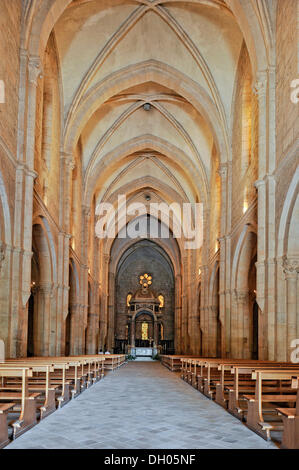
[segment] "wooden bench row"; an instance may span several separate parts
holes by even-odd
[[[182,379],[226,409],[233,415],[246,423],[248,427],[266,439],[270,439],[272,434],[276,431],[283,431],[282,447],[292,449],[299,449],[299,392],[298,388],[299,366],[291,363],[280,363],[268,361],[259,361],[226,359],[196,358],[181,357],[181,375]]]
[[[161,361],[162,365],[169,369],[172,372],[180,372],[181,370],[182,364],[181,359],[184,358],[193,359],[191,358],[196,358],[199,356],[194,356],[170,355],[162,355],[161,357]]]
[[[85,356],[61,357],[38,357],[23,359],[12,359],[0,364],[0,448],[4,447],[10,442],[8,430],[12,428],[12,439],[16,438],[35,425],[39,419],[43,419],[57,409],[63,406],[105,376],[105,371],[114,370],[125,363],[125,355],[83,355]]]

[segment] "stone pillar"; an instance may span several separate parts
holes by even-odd
[[[8,351],[9,357],[26,356],[27,324],[27,303],[30,296],[32,244],[33,182],[37,175],[34,171],[36,108],[36,98],[38,79],[42,71],[40,57],[28,57],[27,51],[21,49],[20,78],[20,90],[19,113],[19,124],[17,144],[18,159],[19,163],[16,169],[15,200],[15,212],[12,260],[12,291],[21,293],[12,297],[10,324],[10,337]],[[23,86],[27,81],[28,87]],[[22,87],[26,90],[21,91]]]
[[[276,182],[274,176],[267,175],[266,180],[267,202],[267,251],[265,267],[266,271],[266,290],[265,295],[267,300],[266,304],[267,310],[267,352],[269,360],[276,360],[276,322],[277,320],[276,315],[277,311],[276,302],[276,228]]]
[[[115,294],[114,290],[115,284],[115,278],[114,273],[113,273],[109,271],[108,276],[108,300],[107,304],[108,322],[108,340],[109,348],[114,348],[115,346],[115,311],[114,307],[115,301]]]
[[[23,218],[24,229],[23,236],[23,242],[24,256],[23,254],[22,299],[24,309],[30,296],[31,274],[32,242],[32,227],[33,205],[33,189],[34,181],[37,175],[34,171],[35,141],[36,113],[36,103],[38,79],[42,72],[42,65],[39,57],[30,57],[28,64],[28,91],[27,114],[27,123],[25,147],[26,160],[25,175],[24,211]]]
[[[72,173],[75,168],[75,163],[73,155],[71,153],[61,152],[61,167],[63,178],[63,209],[62,207],[63,219],[62,221],[65,231],[70,234],[70,223],[71,203],[72,203],[71,199],[72,177]]]
[[[249,296],[249,291],[235,291],[237,309],[236,314],[237,314],[236,323],[236,330],[234,334],[234,339],[232,340],[236,342],[236,358],[243,359],[249,359],[249,314],[248,310]]]
[[[71,192],[72,178],[72,173],[75,167],[73,156],[71,153],[66,153],[62,151],[60,159],[61,181],[61,186],[62,190],[60,196],[61,200],[60,215],[61,213],[60,224],[63,229],[60,236],[60,246],[62,258],[58,260],[60,270],[62,279],[62,306],[61,311],[62,313],[61,318],[63,326],[61,330],[61,343],[63,348],[65,345],[65,323],[69,310],[69,273],[70,251],[70,242],[71,238],[70,231]],[[75,337],[71,335],[71,342],[76,341]]]
[[[290,361],[290,355],[293,350],[291,347],[291,342],[297,338],[297,313],[298,315],[297,307],[299,302],[298,287],[299,260],[299,259],[290,259],[285,256],[283,260],[283,266],[285,275],[286,283],[287,314],[287,344],[288,354],[287,361]]]
[[[208,354],[209,352],[209,357],[217,357],[217,322],[218,308],[213,305],[209,307],[209,349]]]
[[[50,170],[51,158],[52,143],[53,125],[53,79],[52,72],[49,67],[45,73],[44,85],[43,102],[43,120],[42,135],[42,157],[48,170]],[[46,195],[44,193],[44,198]]]
[[[219,301],[220,319],[223,326],[222,331],[222,353],[223,357],[229,356],[230,350],[230,325],[231,321],[230,314],[230,305],[227,309],[227,299],[225,294],[227,281],[227,264],[230,264],[227,254],[227,245],[226,241],[227,225],[228,197],[229,193],[228,189],[229,173],[229,163],[224,163],[219,166],[218,173],[221,179],[221,216],[220,225],[221,237],[219,238],[220,246],[219,282],[219,288],[220,296]]]
[[[158,321],[155,320],[154,323],[154,348],[158,348],[158,341],[159,343],[158,336],[158,328],[159,324]]]
[[[42,341],[40,354],[43,356],[50,356],[50,344],[51,322],[51,302],[53,294],[53,286],[50,284],[43,284],[39,286],[39,294],[42,298],[43,308],[42,312],[37,313],[42,314],[43,320],[43,328],[41,334]]]
[[[182,349],[181,338],[181,327],[182,307],[181,303],[182,283],[182,277],[179,275],[177,275],[175,281],[175,338],[174,336],[175,351],[176,353],[180,354]]]
[[[108,316],[109,294],[108,288],[109,282],[109,270],[110,256],[104,252],[103,257],[103,278],[105,285],[104,283],[102,294],[102,308],[101,315],[103,319],[103,324],[104,328],[103,335],[104,341],[107,345],[108,337]]]
[[[202,356],[208,356],[208,299],[208,281],[209,277],[208,274],[209,270],[207,265],[201,265],[201,287],[202,291],[201,296],[201,319],[200,324],[201,322],[202,338]]]
[[[76,355],[80,354],[79,349],[81,340],[79,337],[79,324],[80,308],[80,304],[74,303],[73,305],[71,302],[70,306],[71,322],[71,334],[70,355]]]
[[[257,261],[256,265],[257,271],[257,302],[261,311],[262,321],[259,330],[259,357],[264,360],[268,358],[267,343],[267,325],[266,298],[267,292],[265,283],[266,275],[265,262],[267,255],[266,251],[267,245],[267,229],[266,224],[267,216],[266,185],[264,179],[267,172],[267,130],[268,126],[267,119],[267,71],[262,71],[257,73],[256,82],[253,88],[253,93],[257,96],[259,113],[258,119],[259,125],[258,133],[259,137],[258,148],[258,156],[259,164],[258,173],[259,179],[255,184],[258,191],[258,240]]]
[[[88,261],[89,263],[88,254],[88,245],[89,237],[88,237],[90,225],[91,209],[89,206],[82,206],[82,225],[81,238],[82,242],[81,249],[81,254],[82,260],[86,260],[85,264],[81,267],[81,295],[83,307],[82,326],[83,333],[82,336],[82,353],[84,353],[84,350],[92,351],[94,347],[93,345],[95,342],[94,338],[96,333],[95,326],[93,323],[94,320],[93,315],[93,295],[91,295],[91,305],[89,305],[88,292],[88,280],[89,270]],[[85,332],[86,327],[88,329],[87,332],[86,339],[92,344],[88,345],[84,345],[85,341]],[[88,311],[90,307],[91,321],[91,325],[88,326]],[[91,291],[93,294],[93,287]]]
[[[226,340],[225,329],[226,307],[225,282],[225,271],[226,249],[226,242],[225,237],[220,237],[218,241],[219,241],[220,247],[219,273],[219,318],[221,322],[222,327],[221,336],[221,355],[223,358],[226,357]]]
[[[131,347],[135,347],[135,331],[136,327],[135,320],[131,319],[131,329],[130,327],[131,333]]]

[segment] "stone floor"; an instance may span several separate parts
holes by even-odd
[[[160,449],[264,449],[276,448],[273,443],[268,443],[251,431],[220,407],[208,399],[156,362],[130,363],[114,373],[109,373],[103,380],[86,391],[76,399],[50,416],[10,445],[7,449]]]

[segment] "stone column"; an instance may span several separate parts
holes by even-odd
[[[283,266],[285,275],[286,283],[287,312],[287,342],[288,354],[287,361],[290,361],[290,355],[293,350],[291,347],[291,342],[297,338],[297,304],[299,303],[298,286],[299,259],[290,259],[285,256],[283,260]]]
[[[30,296],[31,272],[32,244],[32,227],[33,205],[33,189],[34,181],[37,175],[34,171],[35,141],[36,113],[36,104],[38,79],[42,72],[42,64],[39,57],[30,57],[28,63],[28,91],[27,114],[27,123],[25,147],[26,162],[25,173],[25,184],[23,225],[24,229],[23,238],[23,245],[24,253],[23,255],[22,298],[23,307],[24,309]]]
[[[209,307],[209,356],[212,357],[217,357],[217,322],[218,308],[213,305]]]
[[[75,168],[75,163],[73,155],[70,153],[61,152],[61,168],[63,176],[63,206],[62,210],[63,214],[63,219],[62,221],[65,231],[70,234],[70,223],[71,203],[72,203],[71,199],[72,177],[72,173]]]
[[[175,352],[180,354],[182,346],[181,341],[181,325],[182,307],[181,303],[182,279],[181,275],[177,275],[176,277],[175,284]]]
[[[91,208],[88,206],[82,206],[82,219],[83,217],[81,235],[82,245],[81,252],[82,260],[86,260],[85,264],[81,267],[81,295],[83,307],[82,330],[83,330],[82,341],[83,344],[85,340],[85,336],[83,339],[85,328],[88,328],[86,338],[91,344],[89,345],[85,345],[85,350],[92,351],[93,349],[93,345],[95,341],[93,339],[96,333],[95,329],[95,325],[92,324],[88,326],[88,310],[90,307],[91,321],[92,323],[94,321],[93,316],[93,295],[91,295],[91,304],[89,307],[88,294],[88,277],[89,273],[88,258],[88,244],[89,236],[88,238],[91,213]],[[92,292],[93,294],[93,287]]]
[[[70,231],[71,192],[72,175],[75,165],[73,155],[69,153],[61,152],[60,162],[61,176],[61,185],[62,189],[60,199],[61,197],[61,205],[60,209],[61,213],[60,223],[63,230],[60,235],[60,246],[62,259],[58,259],[59,267],[59,271],[61,272],[62,282],[62,297],[61,320],[61,324],[64,325],[61,331],[61,344],[63,348],[65,344],[65,327],[64,323],[67,317],[69,309],[69,272],[70,250],[70,242],[71,238]],[[71,336],[71,342],[76,341],[75,337]]]
[[[103,297],[103,301],[102,308],[103,311],[100,313],[103,315],[104,319],[104,329],[103,333],[104,341],[107,347],[108,341],[108,326],[109,319],[108,315],[109,295],[109,268],[110,258],[109,254],[104,253],[103,256],[103,278],[104,284],[102,293]]]
[[[266,251],[267,243],[267,211],[266,186],[264,178],[267,173],[267,130],[268,126],[267,117],[267,71],[262,71],[257,73],[256,82],[253,88],[253,93],[257,96],[259,113],[258,119],[259,123],[259,127],[258,131],[259,135],[258,149],[259,163],[258,175],[259,179],[255,184],[258,191],[258,240],[257,261],[256,265],[257,271],[257,302],[261,311],[262,323],[261,328],[259,328],[259,357],[264,360],[268,358],[267,343],[267,319],[266,308],[267,310],[266,299],[267,291],[265,283],[266,274],[265,263],[267,255]]]
[[[236,295],[237,313],[235,338],[236,344],[237,358],[242,359],[248,359],[249,351],[249,322],[248,313],[249,291],[236,291],[235,295]]]
[[[266,269],[266,290],[265,295],[267,300],[266,304],[267,308],[267,344],[268,360],[276,360],[276,322],[277,320],[276,315],[277,311],[276,302],[276,228],[276,182],[274,176],[266,175],[267,207],[267,230],[266,228],[267,236],[267,251],[265,267]]]
[[[257,258],[256,268],[257,276],[256,282],[257,288],[257,295],[256,299],[260,309],[261,315],[261,322],[259,325],[259,358],[263,360],[267,360],[267,338],[265,337],[267,333],[266,300],[266,285],[265,281],[266,275],[265,263],[266,251],[266,239],[265,241],[266,229],[265,225],[266,217],[266,192],[265,181],[260,180],[255,183],[255,185],[258,191],[258,235]]]
[[[131,319],[131,347],[135,347],[135,320]]]
[[[208,356],[208,299],[208,281],[209,277],[208,274],[209,270],[207,265],[201,265],[201,290],[202,288],[201,297],[201,319],[200,324],[201,322],[202,338],[202,353],[204,356]]]
[[[218,241],[219,241],[220,247],[219,273],[219,318],[221,322],[222,326],[221,337],[221,354],[223,358],[226,357],[226,340],[225,329],[226,307],[225,282],[225,273],[226,251],[226,242],[225,237],[220,237]]]
[[[14,208],[14,224],[12,260],[12,292],[20,294],[11,296],[9,333],[10,337],[7,346],[7,352],[10,357],[25,356],[27,351],[27,305],[30,295],[31,273],[32,241],[33,184],[37,175],[34,171],[36,108],[36,96],[38,80],[41,70],[41,62],[39,57],[28,57],[28,51],[21,49],[20,54],[20,76],[18,121],[17,152],[18,164],[16,168],[16,174]]]
[[[43,320],[43,328],[41,332],[42,341],[40,354],[43,356],[49,356],[50,352],[50,345],[51,323],[51,302],[53,294],[53,286],[50,284],[43,284],[39,286],[39,293],[43,300],[43,308],[42,312]]]
[[[109,269],[108,278],[108,303],[107,307],[108,313],[108,340],[109,348],[114,348],[115,346],[115,310],[114,306],[115,302],[115,291],[114,293],[115,285],[115,278],[114,273],[110,272],[110,270]]]
[[[80,304],[74,303],[75,304],[70,304],[71,324],[71,334],[70,355],[75,355],[80,354],[79,350],[80,344],[79,331],[78,333],[79,326]]]
[[[154,323],[154,348],[158,348],[158,328],[159,324],[158,321],[155,320]]]
[[[225,293],[226,291],[227,275],[226,266],[230,264],[230,261],[227,256],[227,245],[226,241],[227,225],[228,195],[228,179],[229,175],[228,173],[229,167],[228,163],[224,163],[219,166],[218,173],[221,179],[221,218],[220,223],[221,237],[219,238],[220,246],[219,285],[220,298],[219,301],[220,319],[223,326],[222,331],[222,353],[224,357],[229,355],[230,349],[230,324],[231,320],[230,315],[230,308],[227,308],[227,301]]]

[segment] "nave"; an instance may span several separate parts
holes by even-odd
[[[276,449],[275,443],[265,441],[247,428],[223,409],[183,382],[178,375],[170,372],[158,362],[131,362],[114,372],[109,373],[105,378],[90,388],[66,406],[51,415],[9,445],[6,449],[177,449]]]

